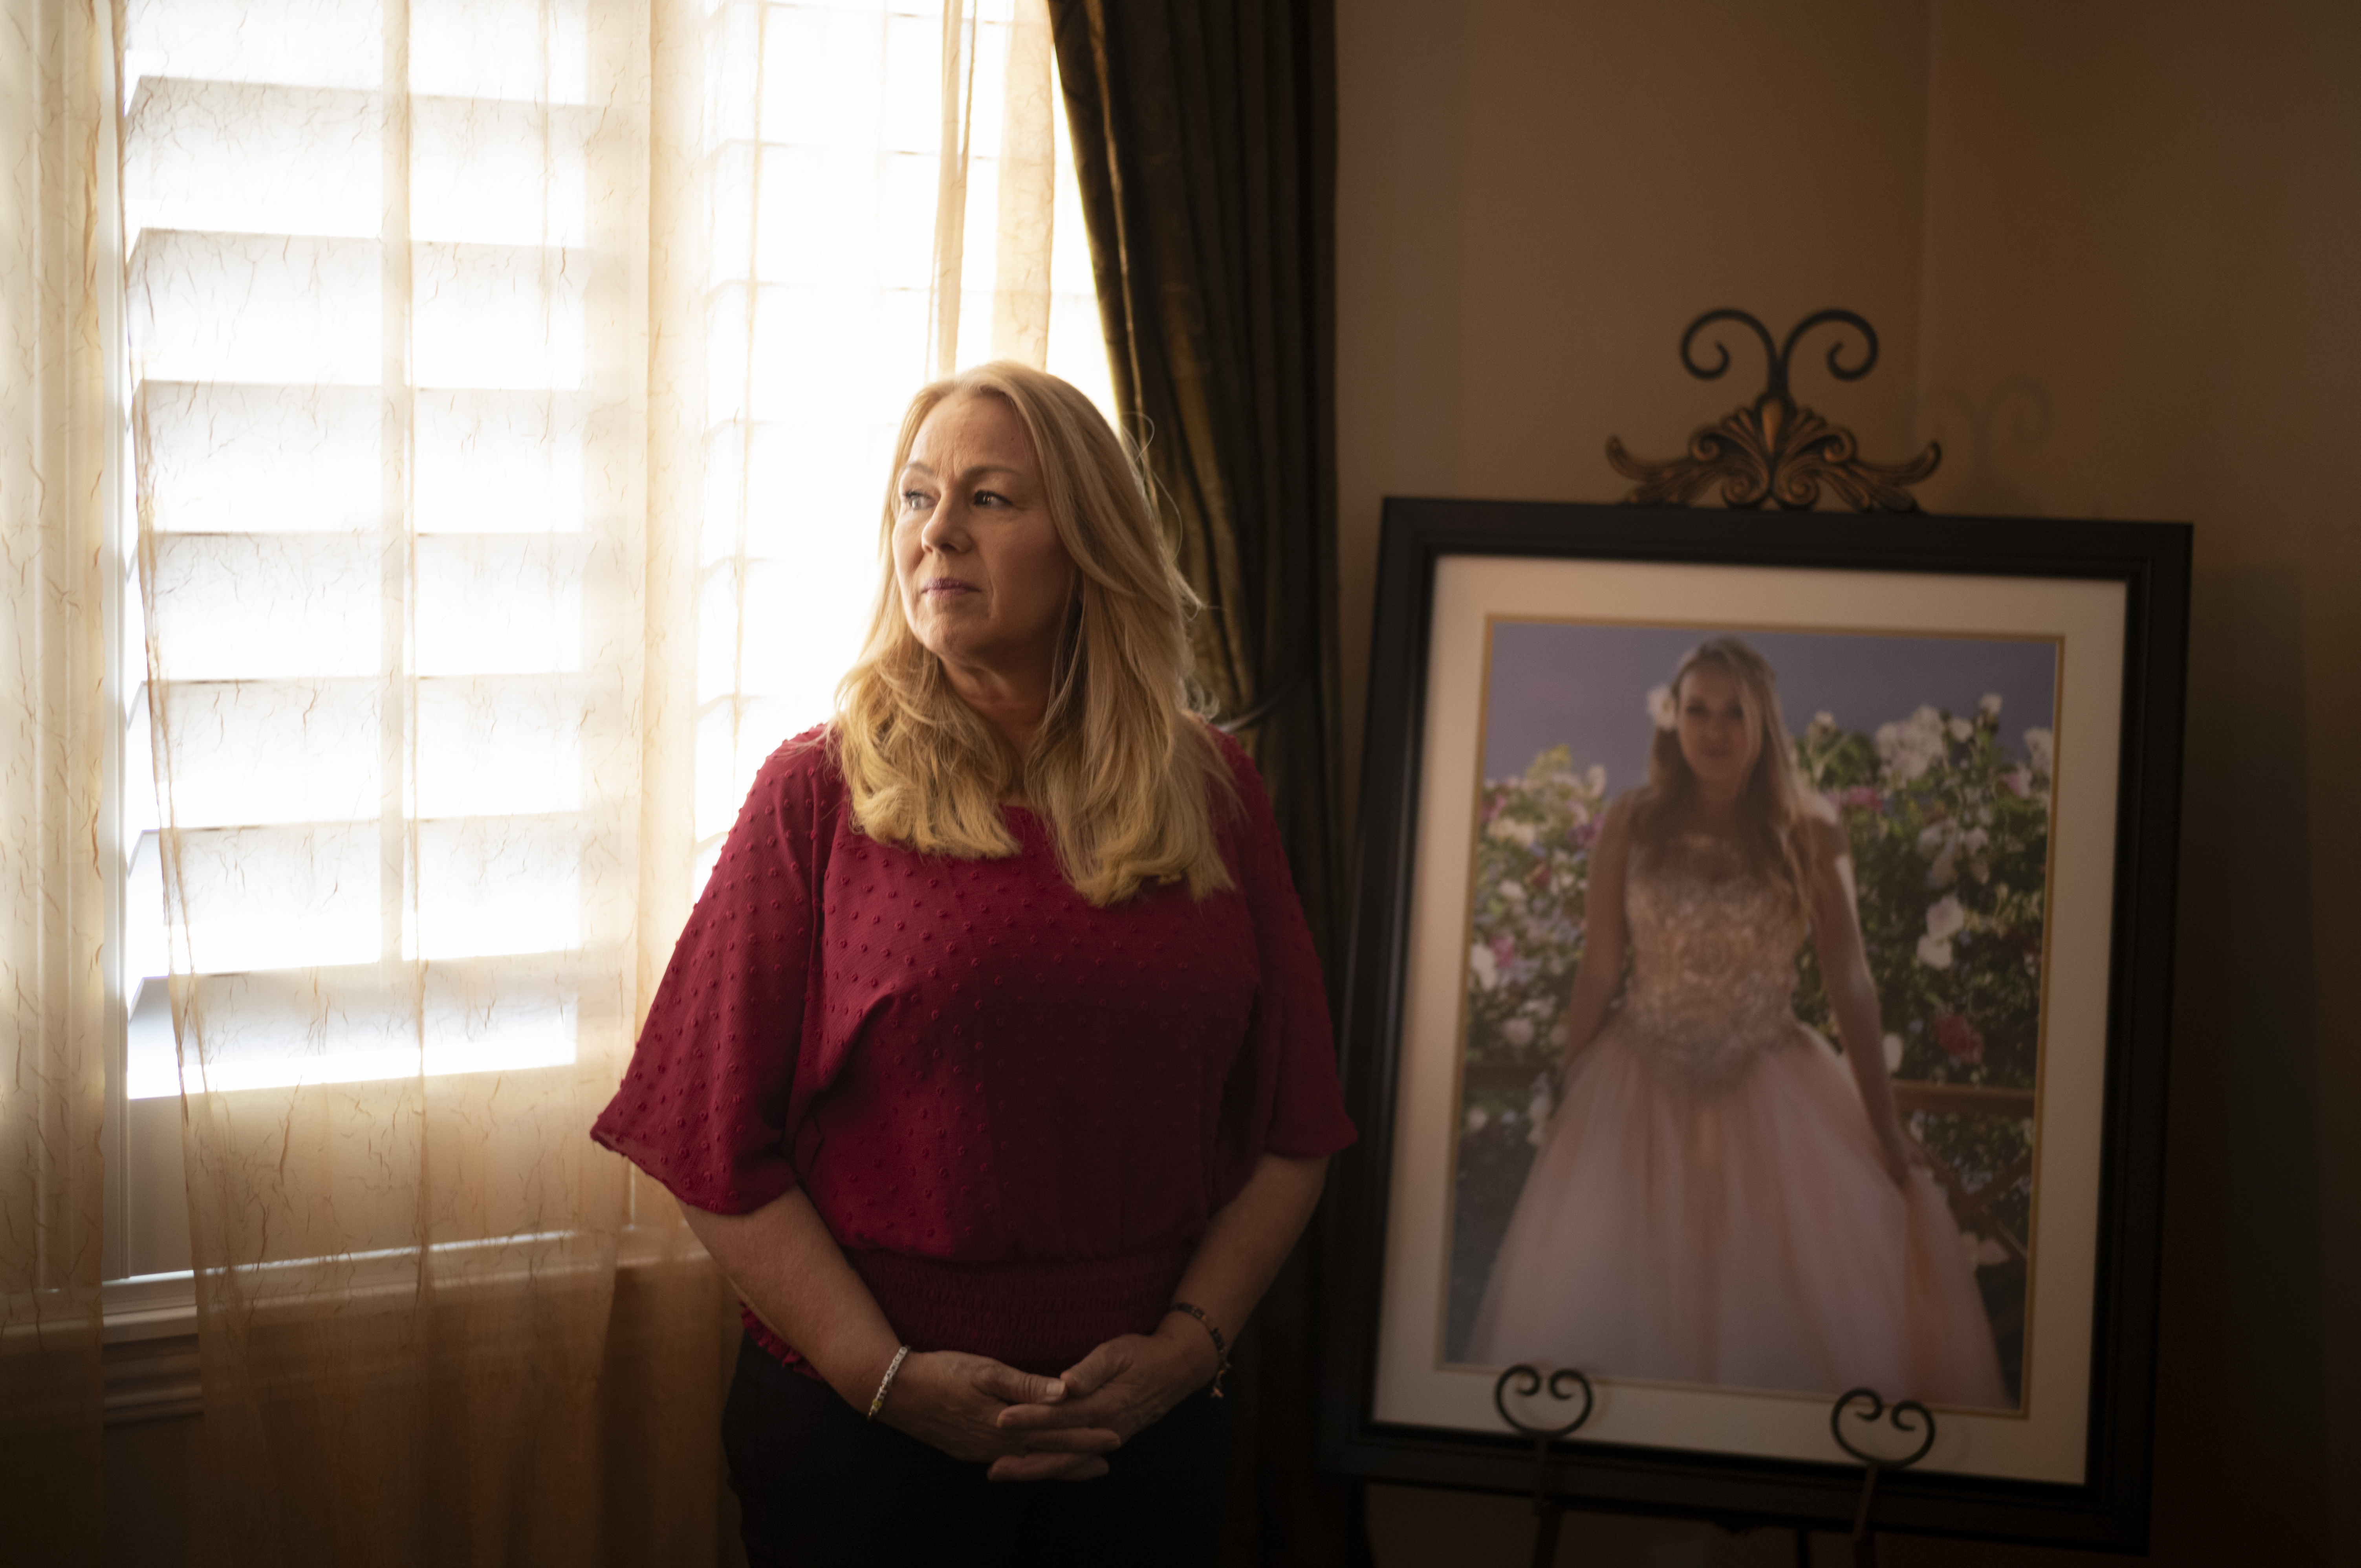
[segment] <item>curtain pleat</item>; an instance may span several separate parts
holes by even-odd
[[[1,1556],[49,1564],[98,1561],[102,1398],[102,1126],[111,1001],[102,959],[109,926],[107,862],[117,849],[102,810],[104,768],[112,755],[102,608],[114,554],[103,503],[108,419],[100,304],[112,227],[101,221],[104,53],[97,18],[88,0],[8,0],[0,21],[0,1518]]]
[[[1337,722],[1333,343],[1334,112],[1333,10],[1328,0],[1051,0],[1054,34],[1119,412],[1143,444],[1179,538],[1183,569],[1209,607],[1191,628],[1200,678],[1255,757],[1271,795],[1298,892],[1334,983],[1345,926]],[[1356,1488],[1316,1479],[1312,1468],[1316,1247],[1304,1245],[1289,1264],[1240,1348],[1254,1415],[1241,1461],[1231,1556],[1240,1562],[1323,1563],[1367,1561]]]

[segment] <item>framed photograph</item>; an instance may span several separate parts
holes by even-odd
[[[1534,1448],[1500,1420],[1494,1387],[1506,1367],[1578,1368],[1597,1390],[1593,1415],[1551,1458],[1549,1487],[1571,1504],[1850,1529],[1861,1472],[1831,1439],[1831,1407],[1856,1387],[1933,1411],[1932,1448],[1878,1486],[1879,1528],[2132,1550],[2145,1543],[2191,530],[2185,525],[1389,499],[1384,515],[1359,835],[1359,888],[1343,1023],[1346,1091],[1363,1141],[1339,1169],[1326,1246],[1337,1316],[1324,1365],[1323,1461],[1366,1478],[1530,1492]]]

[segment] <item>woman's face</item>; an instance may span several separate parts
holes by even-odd
[[[965,393],[937,405],[921,423],[899,478],[899,505],[892,540],[895,569],[904,611],[916,635],[956,674],[1046,680],[1075,585],[1075,570],[1051,518],[1033,443],[1013,408],[995,395]]]
[[[1702,784],[1717,793],[1734,794],[1742,788],[1752,773],[1760,747],[1760,737],[1744,704],[1739,683],[1730,673],[1716,664],[1701,663],[1692,668],[1680,682],[1677,729],[1683,756]]]

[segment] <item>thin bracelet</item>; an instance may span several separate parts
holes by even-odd
[[[1189,1302],[1175,1300],[1168,1310],[1181,1312],[1194,1318],[1211,1337],[1217,1353],[1218,1365],[1211,1385],[1211,1398],[1223,1398],[1222,1380],[1231,1367],[1225,1337],[1202,1309]]]
[[[905,1360],[910,1353],[910,1346],[905,1343],[898,1348],[884,1376],[869,1408],[865,1419],[873,1420],[877,1417],[886,1399],[889,1391]]]

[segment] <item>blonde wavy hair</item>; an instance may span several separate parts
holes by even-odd
[[[1235,783],[1192,696],[1186,623],[1199,604],[1159,522],[1143,466],[1085,396],[1060,378],[1015,362],[995,361],[922,388],[903,418],[888,477],[879,545],[886,567],[862,654],[840,684],[829,737],[858,826],[873,839],[972,860],[1011,856],[1020,849],[1001,814],[1001,801],[1020,791],[1045,821],[1065,878],[1093,905],[1115,905],[1148,884],[1185,881],[1196,898],[1232,885],[1216,838],[1215,802],[1236,807]],[[892,556],[902,472],[924,420],[946,400],[965,396],[997,397],[1013,410],[1032,441],[1055,529],[1076,569],[1077,587],[1057,645],[1047,711],[1025,754],[957,696],[938,657],[920,641],[905,615]]]
[[[1738,688],[1741,706],[1757,740],[1756,761],[1738,803],[1739,847],[1750,868],[1780,887],[1801,911],[1809,911],[1814,853],[1806,818],[1806,788],[1795,769],[1779,697],[1775,671],[1761,654],[1739,638],[1712,638],[1690,650],[1679,663],[1671,687],[1675,727],[1656,730],[1649,755],[1649,786],[1636,807],[1632,828],[1634,842],[1659,852],[1695,799],[1696,776],[1681,749],[1677,723],[1683,684],[1697,669],[1709,665],[1727,673]]]

